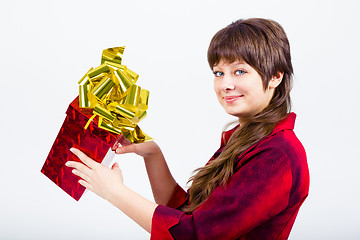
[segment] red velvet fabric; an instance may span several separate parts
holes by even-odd
[[[293,131],[296,115],[291,112],[286,119],[277,124],[272,133],[250,148],[238,158],[235,164],[235,174],[230,178],[226,187],[219,186],[213,192],[208,199],[191,214],[187,214],[174,208],[188,203],[188,194],[178,186],[169,202],[168,206],[159,205],[155,210],[152,221],[151,240],[164,239],[242,239],[287,239],[289,235],[299,209],[308,194],[309,186],[309,172],[304,148]],[[219,150],[213,155],[212,160],[219,155],[235,128],[224,133]]]

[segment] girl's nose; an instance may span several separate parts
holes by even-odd
[[[229,76],[224,76],[223,81],[223,86],[222,86],[224,91],[234,90],[235,89],[235,85],[232,78]]]

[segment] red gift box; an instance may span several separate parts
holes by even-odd
[[[80,178],[72,173],[72,168],[66,167],[65,163],[70,160],[75,161],[80,161],[70,150],[71,147],[75,147],[81,150],[88,156],[98,162],[101,163],[108,151],[115,143],[118,137],[119,136],[98,127],[98,123],[96,118],[92,121],[85,131],[84,127],[92,115],[92,109],[79,108],[79,100],[77,96],[69,106],[66,112],[67,116],[59,132],[43,166],[41,172],[67,193],[73,198],[78,201],[86,189],[77,182]]]

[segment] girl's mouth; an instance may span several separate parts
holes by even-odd
[[[244,96],[242,95],[237,95],[235,96],[227,96],[223,97],[226,103],[230,103],[234,102]]]

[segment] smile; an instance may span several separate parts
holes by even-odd
[[[226,103],[230,103],[234,102],[239,99],[243,97],[243,95],[238,95],[236,96],[227,96],[223,97]]]

